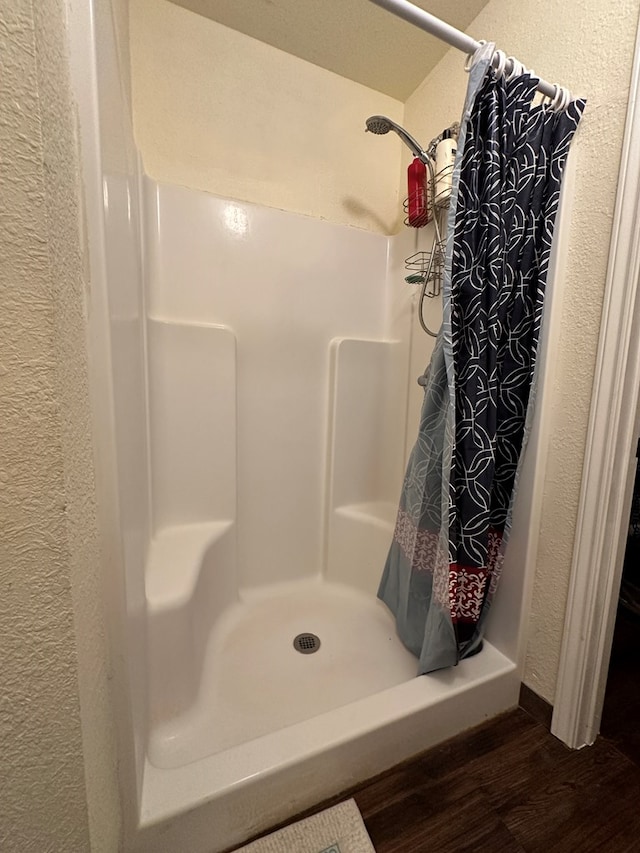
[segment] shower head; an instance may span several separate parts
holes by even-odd
[[[377,115],[369,117],[366,121],[366,131],[381,135],[388,133],[392,128],[391,122],[387,117]]]
[[[429,159],[427,152],[423,150],[417,141],[405,130],[399,125],[387,117],[380,115],[370,116],[366,121],[366,130],[375,134],[383,135],[393,130],[411,150],[414,155],[426,163]]]

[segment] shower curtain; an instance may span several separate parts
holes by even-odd
[[[548,103],[532,106],[538,80],[528,72],[508,80],[490,69],[493,45],[485,45],[477,54],[472,68],[461,125],[448,225],[443,304],[443,323],[424,380],[425,392],[418,437],[410,457],[402,491],[394,534],[378,594],[395,615],[399,637],[419,659],[419,675],[452,665],[479,650],[484,622],[499,578],[510,527],[511,511],[519,468],[529,429],[535,384],[536,354],[542,317],[544,293],[562,174],[570,144],[586,103],[574,99],[565,110],[555,111]]]

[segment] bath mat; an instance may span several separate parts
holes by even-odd
[[[375,853],[374,849],[355,801],[351,799],[291,825],[238,849],[235,853]]]

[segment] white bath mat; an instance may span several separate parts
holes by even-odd
[[[374,849],[355,801],[351,799],[308,818],[286,827],[239,849],[235,853],[375,853]]]

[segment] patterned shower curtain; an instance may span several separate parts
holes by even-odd
[[[586,102],[573,100],[564,111],[555,111],[548,103],[532,106],[538,81],[529,72],[508,80],[491,70],[492,44],[478,51],[471,73],[461,127],[449,217],[443,297],[443,323],[424,379],[425,393],[417,441],[409,459],[394,534],[378,594],[395,615],[399,637],[419,659],[419,674],[450,666],[480,649],[483,626],[500,574],[510,527],[512,505],[522,455],[529,429],[545,287],[562,174],[571,141]]]

